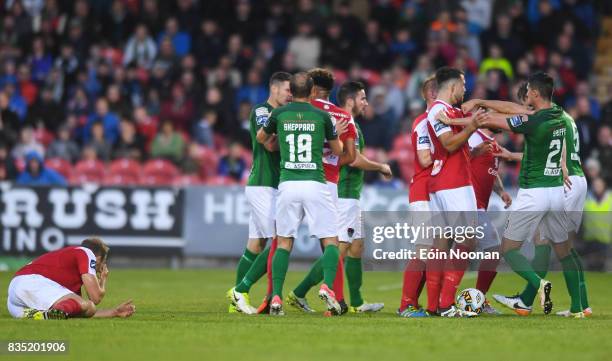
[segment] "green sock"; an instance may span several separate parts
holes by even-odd
[[[357,307],[361,306],[364,302],[361,293],[360,289],[362,285],[362,279],[363,275],[361,258],[355,258],[347,256],[345,259],[345,266],[346,276],[348,281],[348,285],[350,294],[350,302],[352,307]]]
[[[283,286],[288,268],[289,262],[289,258],[290,252],[287,250],[281,248],[277,248],[273,258],[272,265],[272,273],[273,289],[272,296],[278,296],[282,298],[282,292]]]
[[[302,298],[306,296],[307,292],[314,286],[318,284],[323,278],[323,256],[320,256],[313,264],[304,279],[300,283],[294,290],[294,294],[298,297]]]
[[[560,260],[563,269],[563,273],[568,291],[570,296],[571,300],[570,312],[575,313],[582,311],[582,307],[580,293],[580,279],[579,274],[578,267],[572,255],[571,254]]]
[[[586,283],[584,273],[584,268],[580,257],[576,250],[572,247],[571,253],[578,267],[579,276],[580,282],[580,295],[582,307],[583,310],[589,307],[587,292]]]
[[[333,285],[337,270],[339,258],[339,250],[338,246],[334,245],[329,245],[325,247],[323,255],[322,263],[323,267],[323,273],[324,283],[331,289]]]
[[[262,276],[266,274],[267,268],[267,260],[270,250],[268,246],[267,248],[256,257],[255,260],[242,280],[236,287],[236,291],[242,293],[249,292],[252,285],[256,283]]]
[[[537,275],[532,266],[526,258],[522,255],[518,249],[514,249],[509,251],[504,254],[504,258],[514,271],[519,275],[529,282],[533,287],[539,288],[541,278]]]
[[[235,285],[237,286],[242,280],[256,258],[257,254],[250,251],[249,249],[245,248],[244,254],[242,256],[239,261],[237,268],[236,280]]]
[[[536,245],[534,249],[534,257],[531,263],[534,270],[540,278],[544,278],[546,275],[549,267],[551,252],[551,246],[547,244],[542,245]],[[528,282],[524,290],[520,295],[521,300],[528,306],[532,306],[534,301],[537,294],[538,288],[534,287]]]

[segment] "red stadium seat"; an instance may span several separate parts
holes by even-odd
[[[173,182],[173,185],[180,187],[187,186],[199,185],[203,184],[201,177],[195,174],[185,174],[177,177],[176,176]]]
[[[238,183],[233,178],[225,176],[221,176],[217,175],[206,179],[206,185],[220,186],[231,185],[237,185]]]
[[[76,185],[84,183],[95,183],[99,184],[103,183],[106,172],[105,165],[100,161],[95,161],[82,161],[78,162],[75,166],[71,177],[70,178],[70,183]]]
[[[114,185],[122,184],[121,182],[125,182],[123,184],[129,184],[131,185],[140,183],[141,165],[137,162],[133,160],[127,159],[119,159],[111,163],[109,167],[109,174],[105,178],[105,184]]]
[[[45,161],[45,165],[46,167],[54,170],[62,175],[66,179],[70,179],[72,172],[72,166],[70,162],[64,159],[60,158],[50,158]]]
[[[201,176],[203,179],[207,179],[213,177],[217,174],[217,170],[219,159],[218,153],[214,150],[206,147],[202,147],[202,164],[203,164]]]
[[[148,185],[169,185],[173,183],[175,177],[179,176],[179,172],[175,165],[170,162],[166,160],[160,159],[156,159],[148,161],[144,164],[142,174],[142,183]]]

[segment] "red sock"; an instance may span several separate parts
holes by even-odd
[[[442,283],[443,269],[445,261],[444,259],[428,259],[426,262],[426,278],[427,294],[428,298],[427,303],[427,309],[431,312],[437,312],[439,304],[441,287]],[[449,253],[446,251],[435,248],[430,249],[438,255],[442,253]]]
[[[491,285],[497,274],[496,268],[499,263],[499,259],[491,259],[489,260],[483,260],[480,262],[477,280],[476,284],[476,288],[485,294],[487,293]]]
[[[275,238],[274,237],[270,246],[270,250],[267,261],[267,280],[268,282],[267,287],[267,291],[266,295],[269,299],[270,295],[271,297],[273,285],[272,280],[272,263],[273,257],[278,245],[278,241],[276,237]]]
[[[445,269],[440,294],[440,308],[447,308],[454,304],[455,300],[456,291],[469,264],[469,259],[459,259],[455,258],[447,260],[447,265]],[[469,251],[469,249],[462,245],[458,245],[455,250],[459,253],[464,253]]]
[[[343,258],[339,256],[338,266],[336,276],[334,280],[333,286],[333,290],[335,294],[336,298],[337,301],[341,301],[344,300],[344,293],[343,295],[344,287],[344,283],[343,262]]]
[[[426,265],[422,260],[416,259],[411,259],[407,264],[404,272],[403,281],[402,295],[400,307],[400,311],[405,310],[410,305],[416,307],[418,303],[419,289],[424,278],[423,275]]]
[[[426,273],[427,272],[423,271],[423,275],[421,279],[417,293],[417,298],[420,298],[422,292],[426,282]]]
[[[52,308],[55,309],[60,310],[66,313],[68,316],[79,315],[82,313],[82,309],[80,303],[76,300],[72,298],[68,298],[66,299],[61,301],[55,304]]]

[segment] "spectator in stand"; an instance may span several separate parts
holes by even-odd
[[[102,124],[105,138],[108,144],[114,144],[118,137],[119,131],[119,119],[117,115],[109,110],[109,105],[107,99],[102,97],[97,100],[95,112],[89,116],[83,134],[83,142],[88,143],[91,138],[92,133],[92,125],[97,122]]]
[[[38,124],[39,122],[43,123],[45,128],[49,131],[55,133],[65,119],[65,116],[63,108],[61,104],[55,101],[52,89],[46,87],[42,91],[38,100],[33,105],[28,113],[28,122],[32,124]]]
[[[246,163],[242,156],[242,146],[236,142],[232,142],[229,146],[228,150],[228,154],[221,158],[218,165],[218,175],[229,177],[240,183],[246,171]]]
[[[222,56],[225,45],[220,30],[216,21],[212,19],[205,19],[200,26],[200,33],[195,37],[194,44],[194,53],[199,60],[201,65],[205,68],[211,68],[217,65],[218,59]]]
[[[28,62],[31,68],[32,77],[34,81],[41,85],[45,82],[47,76],[51,69],[53,65],[53,60],[51,56],[47,53],[43,39],[37,36],[32,42],[32,55],[29,57]]]
[[[406,28],[400,28],[395,34],[394,40],[392,42],[390,46],[390,50],[391,54],[397,62],[406,66],[412,66],[411,61],[415,56],[418,49],[417,44],[412,38],[410,30]]]
[[[251,69],[248,73],[247,77],[247,81],[245,85],[241,86],[238,90],[235,102],[237,110],[240,103],[244,101],[248,101],[252,104],[257,104],[265,101],[267,97],[268,93],[267,89],[262,83],[260,73],[254,69]]]
[[[117,115],[130,114],[132,110],[131,107],[130,101],[122,95],[120,86],[117,84],[112,84],[107,87],[106,96],[108,101],[109,111]]]
[[[28,107],[34,103],[37,98],[39,89],[37,85],[31,80],[31,73],[29,68],[27,64],[21,64],[18,69],[17,74],[17,82],[18,90],[25,100]]]
[[[14,144],[17,140],[17,135],[21,125],[18,117],[16,113],[11,110],[9,106],[9,99],[8,95],[4,92],[0,90],[0,138],[3,138],[5,142],[9,145]]]
[[[378,71],[384,68],[388,65],[388,48],[380,32],[380,27],[378,22],[374,20],[367,21],[365,32],[365,41],[361,42],[357,50],[359,55],[358,58],[360,63],[367,69],[376,70]]]
[[[0,139],[0,181],[14,180],[17,175],[17,169],[15,163],[14,158],[10,155],[8,145]]]
[[[137,133],[136,126],[133,121],[128,118],[122,118],[120,125],[120,134],[118,142],[114,145],[112,155],[114,159],[128,158],[140,162],[145,159],[145,143],[143,137]]]
[[[196,143],[210,148],[214,148],[214,141],[213,128],[217,120],[218,115],[216,111],[212,109],[205,109],[202,114],[199,120],[195,123],[193,131],[193,139]]]
[[[185,148],[185,142],[182,136],[174,129],[173,122],[169,120],[164,120],[161,124],[160,131],[152,143],[151,156],[153,158],[164,158],[178,165],[184,156]]]
[[[480,66],[480,75],[485,74],[490,71],[493,70],[501,71],[505,76],[509,80],[513,79],[513,69],[511,64],[508,59],[504,57],[501,48],[496,44],[491,44],[489,48],[489,56],[483,60]]]
[[[90,141],[86,144],[92,147],[96,150],[97,156],[100,160],[105,161],[110,160],[112,145],[108,141],[105,135],[105,127],[101,121],[95,121],[91,126]]]
[[[353,44],[346,33],[344,33],[340,23],[336,20],[331,20],[326,26],[326,31],[322,46],[321,61],[322,64],[336,68],[345,69],[349,67],[351,62],[354,58],[353,52],[354,50]]]
[[[598,142],[598,149],[593,155],[599,162],[602,166],[602,170],[601,174],[606,184],[612,184],[612,167],[608,166],[612,164],[612,128],[608,125],[604,125],[599,128],[597,136]]]
[[[46,153],[46,157],[50,159],[53,158],[60,158],[72,163],[76,161],[79,158],[80,152],[78,145],[71,138],[71,134],[70,129],[68,125],[64,125],[60,127],[57,132],[58,136],[49,146]]]
[[[321,42],[319,38],[313,35],[313,26],[308,22],[302,22],[297,24],[297,30],[296,35],[289,40],[288,48],[288,52],[294,57],[296,66],[300,70],[306,70],[311,69],[317,66],[321,52]]]
[[[45,185],[66,186],[67,183],[64,177],[55,171],[44,166],[43,158],[41,154],[35,151],[30,151],[26,157],[26,165],[24,171],[18,176],[17,181],[18,184],[31,186],[38,185]]]
[[[54,68],[60,70],[66,79],[66,83],[72,83],[76,80],[77,72],[79,65],[79,60],[74,53],[74,49],[71,44],[67,43],[63,43],[61,47],[61,51],[60,56],[56,59],[54,63]]]
[[[583,226],[583,248],[581,253],[584,254],[587,265],[587,269],[600,272],[606,271],[606,264],[609,247],[612,242],[612,193],[607,190],[607,186],[605,182],[602,178],[595,178],[592,182],[591,191],[585,203]]]
[[[385,105],[384,100],[385,98],[384,93],[380,92],[376,93],[372,92],[372,106],[367,107],[364,116],[359,123],[367,143],[369,147],[390,149],[391,145],[391,139],[389,136],[392,113]]]
[[[5,85],[4,89],[9,99],[9,109],[16,113],[18,117],[21,122],[25,121],[28,109],[27,103],[23,97],[18,93],[15,83],[9,83]]]
[[[29,124],[25,124],[22,128],[20,132],[19,142],[15,146],[12,151],[13,158],[18,159],[24,159],[27,154],[33,151],[44,155],[45,150],[43,145],[36,140],[33,127]]]
[[[186,156],[181,163],[180,167],[183,173],[187,174],[198,175],[201,173],[203,164],[202,163],[201,150],[200,146],[196,143],[191,143],[188,147]]]
[[[188,98],[182,85],[177,83],[172,88],[171,96],[167,101],[162,102],[160,116],[162,118],[167,119],[172,121],[176,129],[180,131],[188,132],[191,126],[195,111],[192,99]]]
[[[598,121],[592,114],[590,107],[590,103],[587,97],[579,97],[576,102],[576,115],[574,118],[576,122],[580,139],[580,147],[579,152],[582,159],[585,159],[591,155],[591,153],[596,146],[597,138],[596,128],[597,128]],[[572,110],[570,107],[570,115]]]
[[[143,24],[139,24],[136,28],[135,34],[129,39],[125,47],[123,62],[124,65],[133,64],[145,69],[151,69],[157,54],[157,46],[153,39],[149,35],[147,27]]]
[[[158,41],[161,45],[162,40],[167,38],[171,41],[176,55],[180,57],[185,55],[190,52],[191,46],[191,36],[187,33],[179,30],[179,23],[175,17],[171,17],[166,20],[165,26],[165,30],[159,34]]]

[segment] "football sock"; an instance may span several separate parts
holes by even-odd
[[[426,262],[426,278],[427,294],[428,298],[427,303],[427,309],[431,312],[437,312],[439,304],[441,286],[442,282],[443,271],[445,260],[443,259],[428,259]],[[444,253],[448,254],[448,252],[443,250],[432,248],[432,250],[438,254]]]
[[[282,300],[282,292],[283,286],[288,268],[290,252],[286,249],[278,248],[275,253],[272,265],[272,271],[273,289],[272,296],[278,295]]]
[[[497,274],[496,269],[500,259],[489,259],[487,260],[481,260],[477,277],[476,288],[485,294],[487,293],[489,289]]]
[[[276,237],[272,239],[272,241],[267,261],[267,278],[268,280],[266,296],[269,298],[271,296],[272,292],[273,285],[272,278],[272,262],[274,254],[278,246],[278,241]]]
[[[361,258],[354,258],[347,255],[345,267],[350,296],[350,303],[352,307],[357,307],[361,306],[364,302],[361,293],[362,280],[363,278],[362,262]]]
[[[402,296],[400,306],[400,311],[405,310],[410,305],[417,308],[419,292],[424,276],[424,272],[426,265],[422,260],[416,259],[410,259],[408,262],[404,271],[403,278]]]
[[[341,301],[344,300],[344,293],[343,295],[344,287],[344,274],[343,269],[344,271],[343,257],[339,256],[338,264],[335,278],[333,284],[333,288],[336,298],[337,301]]]
[[[242,293],[249,292],[252,285],[254,284],[266,273],[268,256],[271,249],[268,246],[263,252],[258,255],[250,268],[240,283],[236,287],[236,291]]]
[[[580,295],[582,307],[583,310],[589,307],[587,291],[585,278],[584,273],[584,268],[580,257],[576,250],[572,247],[571,253],[577,265],[580,278]]]
[[[60,310],[64,312],[69,316],[76,316],[81,314],[82,312],[81,304],[76,300],[72,298],[68,298],[66,299],[61,301],[56,304],[52,307],[53,309]]]
[[[325,248],[322,261],[324,282],[328,287],[332,289],[338,266],[339,254],[339,250],[338,246],[334,245],[327,245]]]
[[[422,293],[423,288],[424,289],[426,281],[426,272],[423,272],[423,277],[422,275],[421,279],[417,292],[417,301],[420,297]]]
[[[551,246],[547,244],[543,245],[536,245],[534,248],[534,257],[531,264],[534,270],[540,278],[544,278],[548,271],[550,261],[551,251]],[[539,287],[534,287],[528,282],[524,290],[520,295],[521,300],[523,301],[526,306],[532,306],[536,296]]]
[[[460,284],[466,269],[469,267],[469,259],[456,258],[454,259],[448,259],[444,270],[442,284],[440,294],[440,299],[439,308],[444,309],[452,306],[455,302],[455,297],[459,284]],[[469,249],[463,245],[456,245],[456,251],[460,254],[469,252]]]
[[[534,269],[527,259],[521,254],[519,249],[514,249],[509,251],[504,254],[504,258],[510,266],[516,273],[529,282],[529,284],[536,288],[536,290],[539,289],[540,280],[542,279],[534,270]]]
[[[571,299],[570,312],[575,313],[583,311],[580,294],[580,278],[579,274],[578,267],[572,255],[571,254],[560,260],[562,265],[563,273],[567,288]]]
[[[237,286],[242,280],[254,261],[258,254],[252,252],[248,249],[245,248],[244,254],[241,257],[237,266],[236,280],[235,285]]]
[[[300,298],[304,298],[309,290],[314,286],[318,284],[323,278],[323,255],[314,262],[309,271],[303,280],[298,285],[293,291],[296,296]]]

